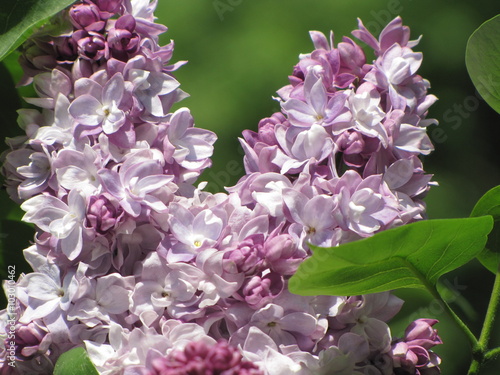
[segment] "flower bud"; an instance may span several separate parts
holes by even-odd
[[[104,234],[110,230],[115,228],[121,221],[124,215],[124,212],[121,206],[107,197],[107,196],[103,194],[99,196],[91,196],[90,198],[87,216],[87,221],[88,225],[95,229],[97,233]]]
[[[263,259],[263,250],[264,236],[261,234],[256,234],[251,236],[250,236],[243,241],[239,243],[235,249],[227,251],[224,255],[224,265],[227,272],[231,272],[232,265],[236,266],[235,273],[244,273],[248,275],[254,274],[262,267]]]
[[[78,48],[78,52],[81,57],[88,60],[98,61],[102,58],[108,58],[109,53],[108,46],[102,35],[98,33],[90,31],[91,32],[87,32],[83,30],[79,30],[74,33],[72,37],[76,41]]]
[[[432,319],[418,319],[410,324],[405,332],[405,338],[393,343],[391,353],[393,358],[395,374],[402,375],[431,375],[440,374],[440,370],[438,366],[441,361],[437,355],[429,349],[436,345],[443,343],[435,330],[431,327],[439,321]]]
[[[129,58],[128,54],[134,54],[139,48],[140,42],[141,40],[138,34],[134,32],[136,24],[134,17],[130,15],[124,15],[117,20],[114,28],[110,29],[108,33],[107,41],[113,57],[125,61]]]
[[[262,277],[256,275],[247,281],[243,288],[243,295],[245,300],[251,308],[258,309],[270,302],[282,292],[284,287],[283,277],[275,273],[269,273]]]
[[[95,31],[97,32],[103,30],[106,21],[102,21],[100,16],[98,7],[93,4],[79,4],[72,7],[69,12],[71,23],[78,29],[83,29],[87,31]]]

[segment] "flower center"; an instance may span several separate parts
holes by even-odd
[[[316,228],[312,227],[308,227],[306,231],[307,234],[315,234],[316,232]]]

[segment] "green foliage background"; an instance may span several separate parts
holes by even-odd
[[[500,184],[500,117],[477,97],[465,67],[465,50],[467,39],[480,24],[500,12],[500,3],[490,0],[460,1],[410,0],[159,0],[157,16],[171,30],[161,39],[165,43],[174,38],[176,45],[174,60],[189,60],[189,64],[176,73],[184,89],[192,96],[180,104],[191,109],[197,125],[215,131],[219,136],[213,161],[214,165],[201,179],[210,181],[209,190],[216,191],[235,183],[244,172],[241,162],[242,156],[237,139],[244,129],[256,129],[259,120],[279,110],[279,104],[271,98],[276,90],[285,85],[299,54],[310,52],[312,48],[308,30],[335,31],[336,43],[356,27],[356,18],[360,17],[367,26],[377,32],[395,16],[401,15],[405,24],[411,27],[413,39],[423,34],[422,42],[415,49],[425,54],[420,74],[432,83],[431,92],[441,100],[431,108],[430,116],[438,119],[441,125],[429,129],[437,150],[424,161],[426,170],[434,175],[440,186],[432,189],[427,200],[429,218],[467,217],[478,198],[493,186]],[[411,299],[391,325],[395,335],[401,335],[408,322],[420,317],[433,317],[441,321],[438,327],[445,344],[436,350],[443,358],[443,375],[466,375],[469,358],[466,340],[425,292],[411,291],[398,293],[403,299]],[[493,279],[492,275],[476,262],[444,277],[445,283],[454,286],[457,292],[448,294],[450,299],[477,333],[480,329]],[[2,191],[0,198],[0,246],[5,258],[0,270],[4,274],[8,264],[15,264],[20,273],[23,269],[21,250],[29,245],[33,229],[16,221],[21,213]],[[0,137],[21,134],[17,128],[15,110],[21,106],[13,85],[21,73],[14,56],[10,56],[0,68]],[[485,375],[499,374],[499,362],[484,371]],[[215,6],[227,5],[223,14]],[[498,329],[496,345],[500,345],[500,334]],[[11,81],[7,71],[17,78]],[[29,90],[24,90],[22,95],[29,95]]]

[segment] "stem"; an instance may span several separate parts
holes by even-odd
[[[469,369],[468,375],[474,375],[478,373],[482,364],[488,360],[493,359],[496,355],[500,354],[500,348],[496,348],[488,351],[487,349],[490,338],[493,325],[500,301],[500,268],[496,274],[494,285],[488,306],[483,326],[477,346],[477,350],[473,350],[473,360]]]
[[[500,354],[500,347],[498,347],[493,349],[492,349],[486,352],[484,356],[485,360],[485,361],[489,361],[489,360],[493,359]]]
[[[468,327],[460,318],[448,304],[439,293],[435,285],[431,284],[410,262],[405,262],[407,267],[411,269],[415,276],[417,276],[421,282],[431,294],[441,305],[445,310],[449,316],[453,319],[456,324],[464,333],[467,337],[473,352],[477,352],[479,348],[478,340]]]
[[[500,270],[497,270],[495,281],[493,288],[485,319],[483,327],[480,335],[479,342],[479,348],[484,352],[486,352],[490,337],[493,325],[500,301]]]
[[[500,270],[497,274],[494,287],[487,314],[488,323],[485,322],[485,325],[481,333],[482,343],[485,343],[484,347],[480,345],[479,341],[468,327],[442,297],[438,291],[435,285],[431,284],[410,262],[405,262],[407,266],[411,269],[414,274],[432,295],[441,305],[456,324],[465,334],[470,344],[473,355],[473,359],[469,370],[468,375],[475,375],[478,373],[480,366],[484,363],[487,341],[488,341],[497,307],[500,300]]]
[[[467,374],[470,375],[474,375],[478,374],[480,367],[480,362],[474,359],[471,364],[471,365]]]
[[[478,340],[472,332],[464,322],[460,318],[455,312],[442,297],[434,286],[427,284],[425,285],[431,293],[441,304],[450,317],[452,318],[457,325],[464,333],[466,335],[473,352],[477,351],[479,348]]]

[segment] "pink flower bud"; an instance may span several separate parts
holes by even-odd
[[[71,23],[78,29],[83,29],[87,31],[101,31],[105,25],[105,21],[102,21],[100,16],[99,9],[96,5],[92,4],[79,4],[72,7],[69,12]]]
[[[391,354],[393,358],[395,375],[435,375],[440,374],[440,370],[438,366],[441,362],[439,357],[433,352],[428,350],[434,346],[443,343],[437,334],[437,330],[432,328],[438,321],[434,319],[418,319],[410,324],[405,332],[405,338],[395,342],[392,346]]]
[[[124,212],[122,208],[117,202],[110,199],[105,195],[103,194],[97,197],[93,195],[90,199],[87,215],[87,221],[88,225],[95,229],[97,233],[104,234],[118,225],[121,221],[124,215]]]
[[[277,297],[283,290],[284,284],[282,276],[275,273],[270,273],[262,277],[255,276],[250,279],[242,289],[245,301],[254,309],[259,309]]]

